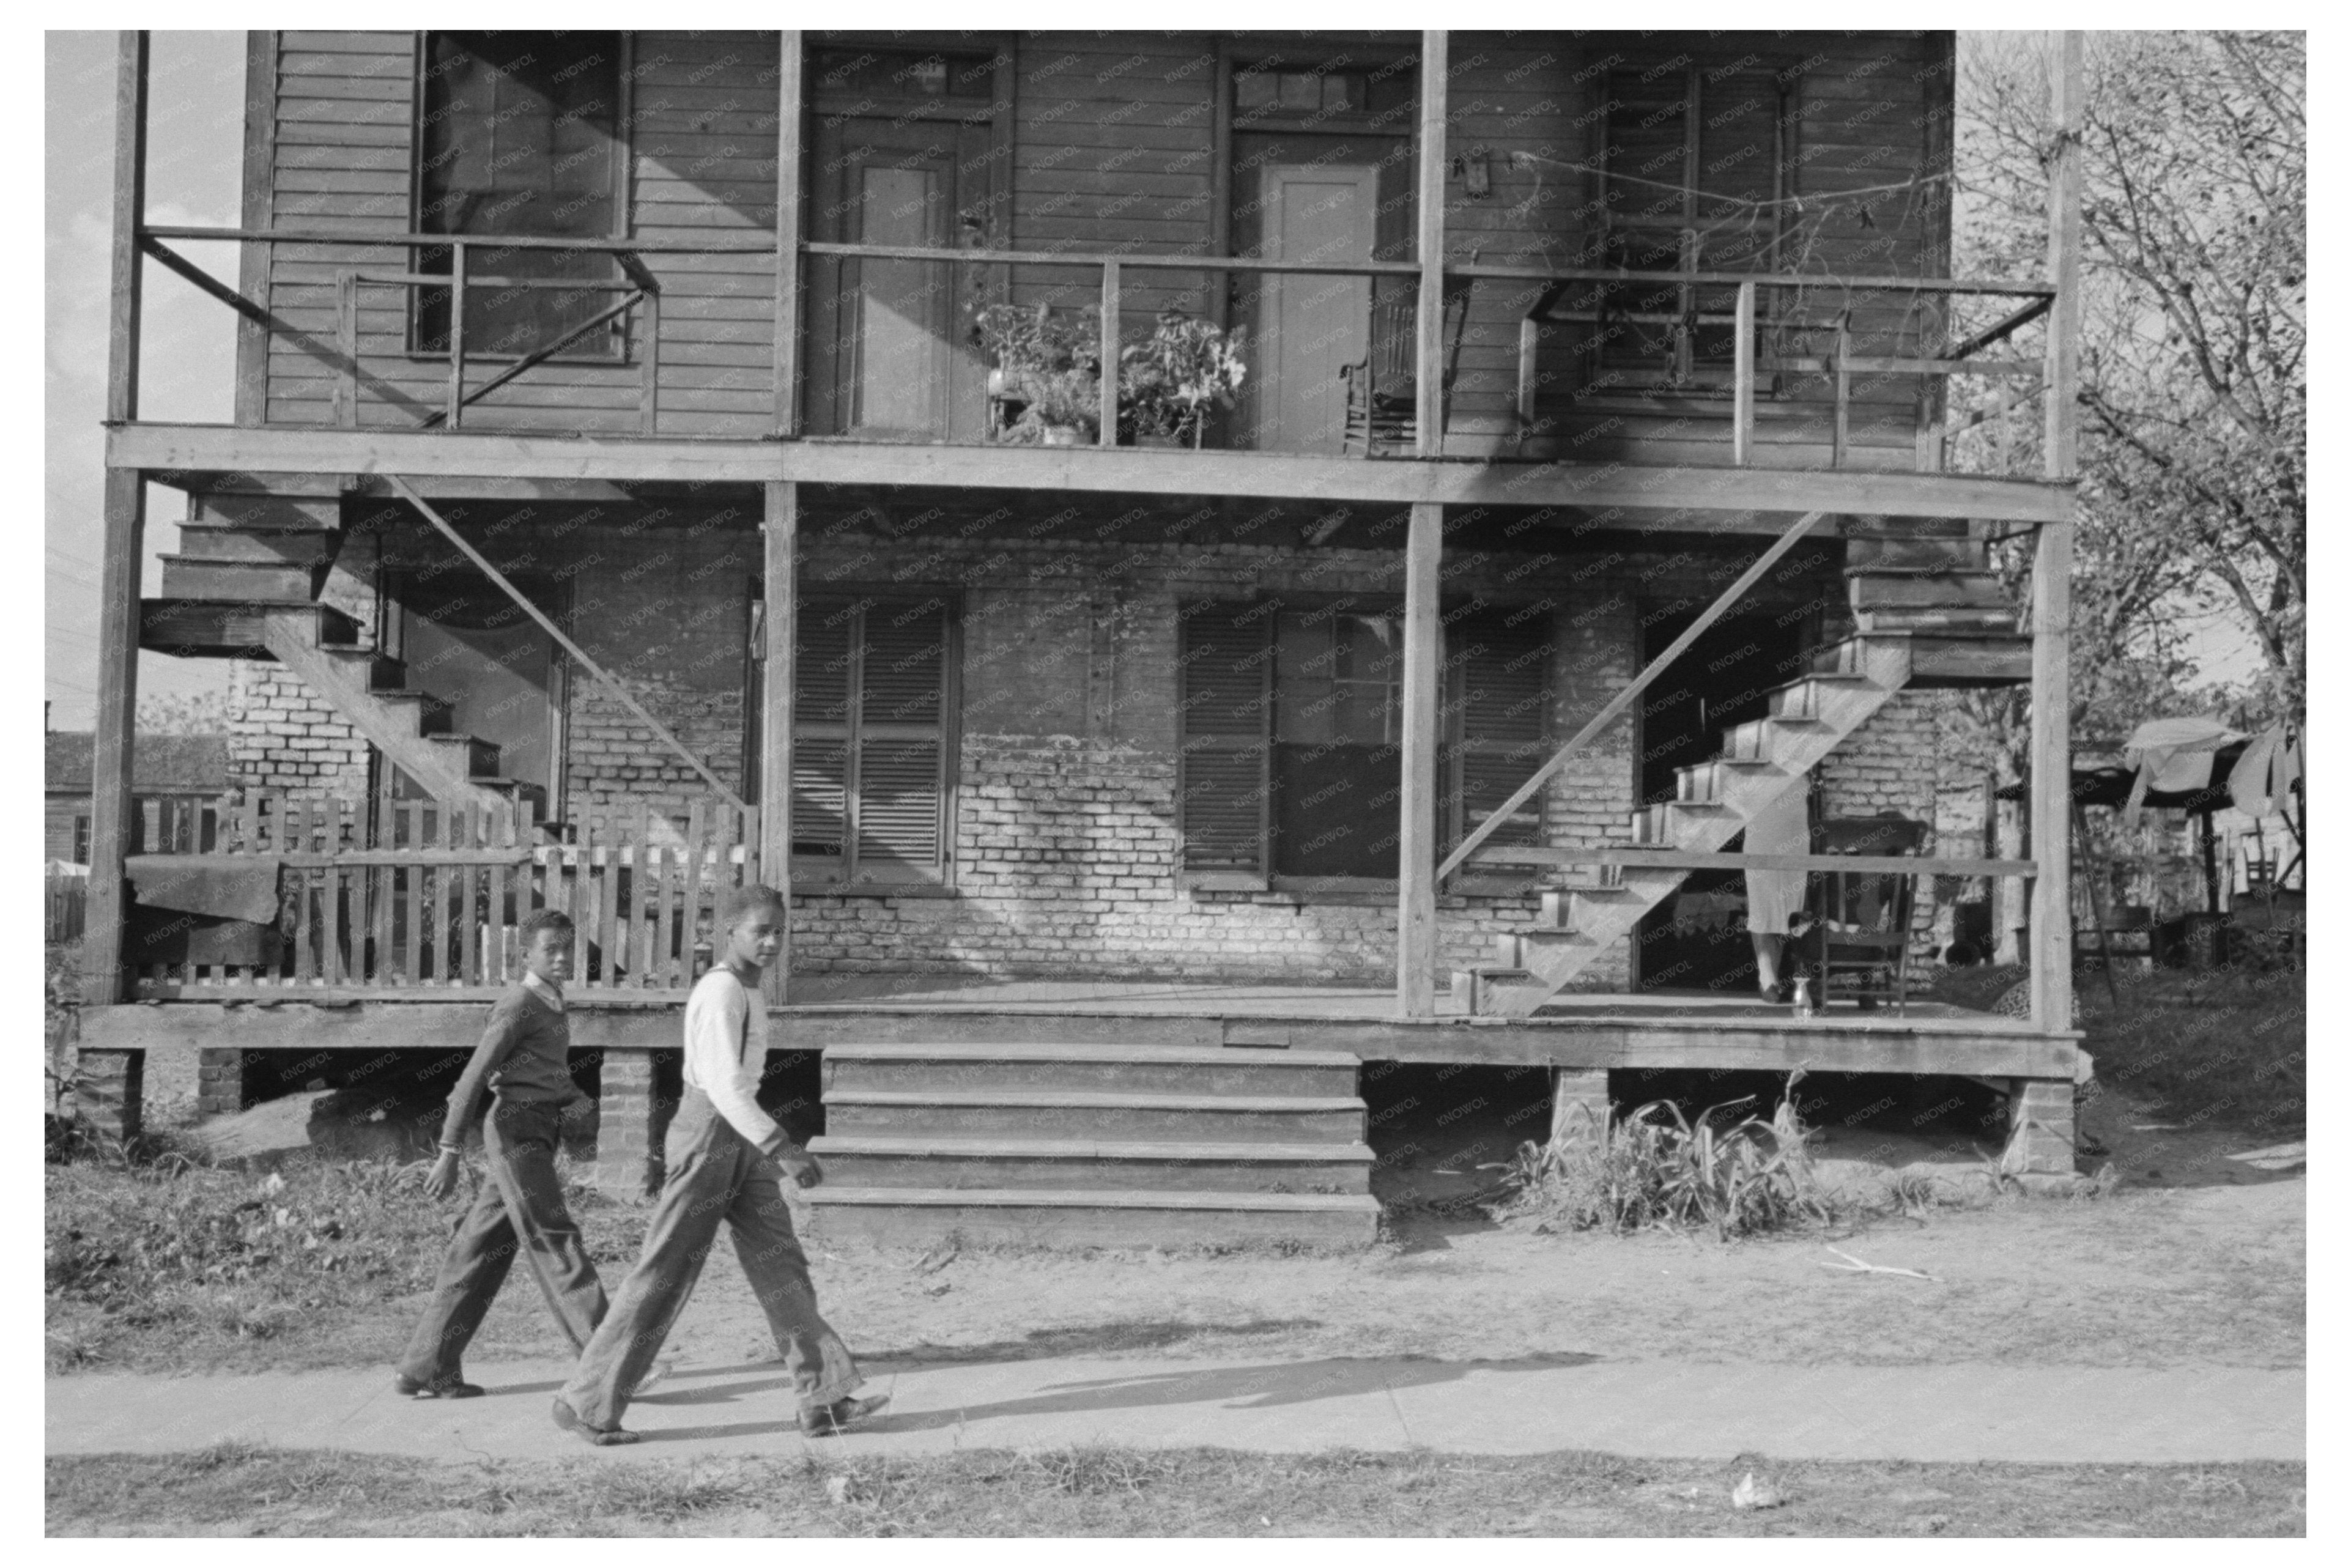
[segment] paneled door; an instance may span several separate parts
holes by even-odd
[[[1338,454],[1343,450],[1345,394],[1340,368],[1366,357],[1372,291],[1368,276],[1269,273],[1257,284],[1252,321],[1256,385],[1248,413],[1252,445],[1261,450]],[[1264,259],[1339,265],[1371,262],[1376,241],[1378,170],[1372,164],[1268,164],[1260,170],[1261,239],[1256,254]]]
[[[978,439],[986,423],[985,372],[968,332],[983,267],[902,259],[815,257],[810,267],[809,428],[812,433],[904,440]],[[845,116],[822,121],[816,139],[810,235],[818,241],[880,246],[969,246],[978,237],[977,214],[987,190],[987,131],[970,124]]]

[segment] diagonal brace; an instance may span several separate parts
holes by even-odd
[[[1817,510],[1802,514],[1677,639],[1467,837],[1439,865],[1437,874],[1439,884],[1525,803],[1587,743],[1628,709],[1650,685],[1817,523],[1825,513]]]

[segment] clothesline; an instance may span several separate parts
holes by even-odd
[[[1761,199],[1728,195],[1605,170],[1605,168],[1522,151],[1512,151],[1508,159],[1514,165],[1542,164],[1616,182],[1676,192],[1685,191],[1705,202],[1733,204],[1757,212],[1783,207],[1801,214],[1809,207],[1829,208],[1862,197],[1905,193],[1951,181],[1952,175],[1948,172],[1918,175],[1901,182],[1816,194]]]

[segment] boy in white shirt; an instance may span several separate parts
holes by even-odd
[[[552,1409],[556,1424],[599,1446],[635,1442],[619,1421],[693,1289],[723,1218],[732,1231],[737,1254],[793,1376],[802,1432],[828,1436],[882,1407],[888,1397],[852,1398],[863,1380],[847,1346],[819,1313],[813,1284],[780,1189],[778,1170],[804,1188],[821,1180],[820,1167],[755,1102],[767,1049],[767,1019],[759,990],[762,967],[778,954],[788,917],[781,894],[770,887],[733,889],[722,902],[720,961],[695,986],[685,1012],[684,1095],[665,1136],[665,1179],[638,1263],[624,1281]]]

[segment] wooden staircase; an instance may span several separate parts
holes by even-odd
[[[826,1182],[810,1192],[821,1234],[925,1245],[952,1233],[972,1242],[1117,1246],[1201,1244],[1252,1240],[1341,1247],[1372,1242],[1380,1208],[1370,1192],[1364,1103],[1356,1094],[1357,1058],[1346,1053],[1186,1046],[891,1043],[828,1048],[822,1066],[827,1133],[809,1145],[825,1165]]]
[[[192,516],[181,525],[181,553],[162,558],[163,595],[142,602],[141,647],[178,656],[276,660],[298,676],[413,782],[438,800],[458,804],[496,804],[532,793],[535,786],[500,776],[498,746],[478,737],[452,732],[448,703],[406,682],[404,665],[361,644],[350,618],[317,601],[341,542],[339,502],[330,499],[246,495],[204,495],[192,497]]]
[[[1723,754],[1708,762],[1678,769],[1677,799],[1633,813],[1631,844],[1701,852],[1719,851],[1766,807],[1790,789],[1802,789],[1806,774],[1888,701],[1910,679],[1908,637],[1862,634],[1823,652],[1813,671],[1771,694],[1769,715],[1726,730]],[[1589,882],[1543,893],[1541,922],[1499,936],[1496,962],[1455,974],[1454,992],[1478,1016],[1531,1016],[1614,944],[1629,936],[1641,918],[1677,889],[1688,873],[1683,870],[1622,866]]]

